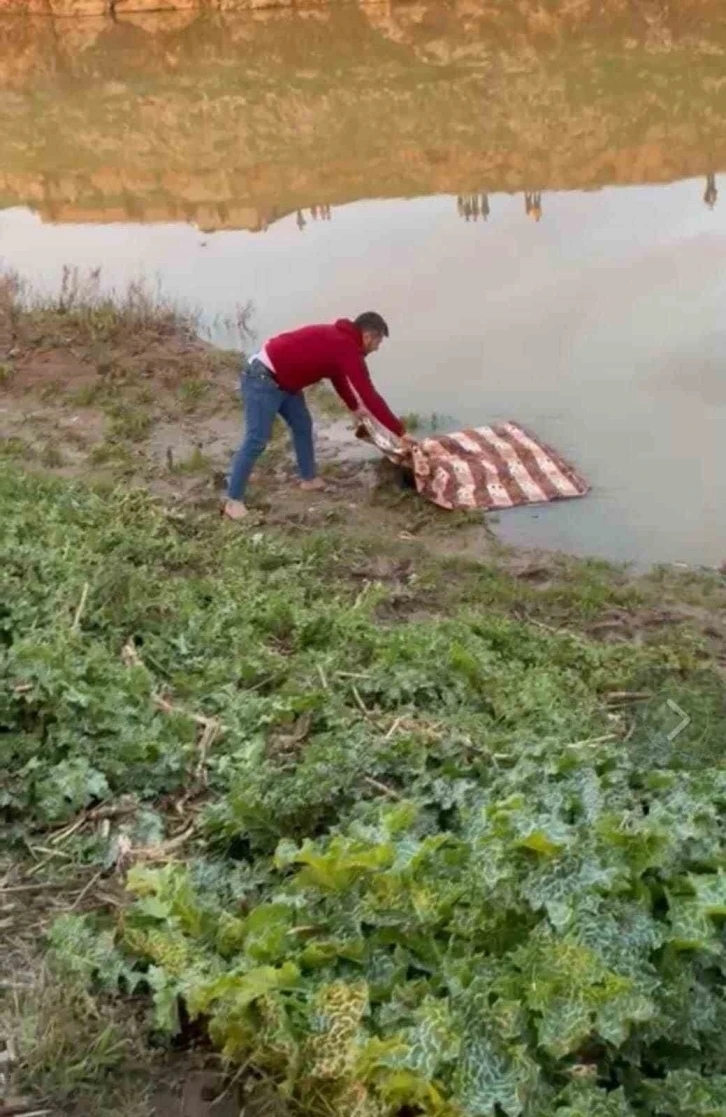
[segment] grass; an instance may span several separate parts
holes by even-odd
[[[109,439],[132,443],[142,441],[148,438],[154,424],[154,416],[152,412],[137,402],[135,407],[129,407],[123,404],[115,404],[106,410],[110,420],[108,430]]]
[[[77,388],[70,390],[67,395],[68,401],[73,407],[91,407],[108,402],[112,399],[108,386],[99,380],[97,382],[83,385]]]
[[[405,426],[408,432],[413,434],[418,433],[433,434],[442,429],[446,425],[441,417],[437,412],[432,412],[428,417],[424,416],[417,412],[409,412],[402,417]]]
[[[100,267],[87,272],[64,265],[59,287],[51,293],[42,293],[31,287],[14,274],[6,274],[4,278],[4,300],[13,302],[16,321],[22,315],[27,325],[40,333],[47,344],[62,343],[71,338],[86,344],[114,341],[133,333],[142,336],[150,331],[159,336],[174,336],[183,328],[191,338],[197,335],[201,316],[197,309],[183,306],[165,296],[158,286],[154,289],[142,280],[132,282],[121,292],[104,287]]]
[[[41,459],[49,468],[59,468],[65,460],[63,441],[71,442],[83,428],[102,428],[103,436],[91,451],[88,464],[117,467],[120,475],[128,475],[130,463],[136,462],[140,475],[149,476],[148,462],[138,455],[139,444],[147,440],[155,424],[161,421],[182,421],[187,415],[223,414],[237,408],[236,383],[240,354],[214,349],[197,336],[203,325],[199,311],[179,304],[139,280],[120,292],[105,286],[99,269],[88,273],[65,267],[59,290],[52,294],[39,293],[10,272],[0,276],[0,334],[26,355],[41,348],[45,357],[37,366],[26,360],[4,378],[11,402],[37,436],[45,441],[48,409],[69,413],[80,408],[87,413],[74,429],[70,421],[60,425],[56,461],[52,452]],[[243,338],[249,319],[249,307],[242,307],[225,322],[225,330]]]
[[[0,443],[0,456],[9,459],[22,459],[29,460],[35,456],[35,452],[30,443],[19,437],[16,436],[3,439]]]
[[[52,377],[44,382],[39,391],[39,397],[43,402],[52,403],[56,402],[63,393],[64,389],[64,383],[60,378]]]
[[[21,1095],[52,1099],[56,1106],[72,1105],[75,1112],[86,1117],[144,1117],[148,1115],[150,1071],[154,1063],[154,1053],[148,1043],[148,1029],[143,1028],[143,1015],[138,1019],[131,1007],[112,999],[92,995],[83,982],[53,968],[52,959],[37,968],[37,957],[30,960],[24,974],[25,982],[0,1012],[0,1033],[15,1055],[13,1074],[14,1089]]]
[[[30,473],[18,466],[32,448],[21,439],[5,440],[0,490],[0,723],[2,731],[0,835],[13,856],[0,874],[0,926],[15,944],[0,969],[0,1027],[15,1051],[12,1088],[79,1117],[148,1114],[150,1076],[177,1017],[179,968],[227,967],[227,936],[239,932],[239,897],[261,908],[288,888],[293,868],[276,877],[272,853],[307,840],[326,858],[335,835],[362,840],[394,804],[414,800],[432,834],[456,827],[461,795],[488,788],[522,764],[552,765],[560,754],[587,767],[587,749],[596,741],[607,772],[620,771],[634,748],[646,747],[667,696],[692,718],[677,757],[685,774],[717,763],[724,727],[723,644],[708,631],[726,608],[723,578],[664,569],[635,580],[624,567],[563,557],[525,558],[492,546],[488,562],[436,557],[428,545],[442,531],[449,540],[472,519],[442,515],[384,481],[359,524],[343,501],[322,510],[318,528],[303,515],[270,516],[266,525],[239,530],[201,506],[163,503],[141,485],[153,426],[221,405],[235,407],[236,355],[219,355],[178,333],[132,298],[124,304],[128,323],[145,332],[143,352],[100,295],[88,308],[71,277],[56,302],[19,308],[17,292],[5,306],[6,320],[31,348],[41,336],[74,351],[89,377],[73,391],[61,378],[46,401],[94,409],[107,428],[86,457],[91,486],[47,477],[66,460],[47,418]],[[190,948],[183,878],[216,930]],[[214,465],[199,446],[163,472],[167,491],[176,474],[209,474]],[[136,905],[125,889],[129,870],[152,866],[155,895]],[[294,1087],[304,1117],[338,1116],[331,1101],[312,1103]],[[277,423],[269,473],[288,452],[286,427]],[[415,898],[424,919],[430,883]],[[424,969],[434,981],[438,963],[429,958]],[[315,407],[338,404],[321,391]],[[525,801],[540,793],[527,784]]]
[[[138,467],[129,446],[109,438],[92,446],[87,456],[88,465],[95,467],[101,467],[114,464],[126,471]]]
[[[59,468],[64,465],[66,460],[61,449],[56,444],[49,442],[43,448],[40,455],[40,460],[42,465],[50,469]]]
[[[173,379],[187,383],[184,393],[192,399],[200,397],[211,373],[220,368],[239,367],[239,353],[227,354],[199,341],[211,331],[222,328],[244,345],[250,340],[251,306],[240,306],[220,323],[205,324],[200,308],[167,297],[159,285],[153,286],[143,279],[130,282],[122,291],[105,284],[100,267],[87,272],[65,265],[59,287],[50,293],[41,291],[22,280],[16,273],[5,271],[0,274],[0,327],[20,351],[42,345],[44,349],[58,348],[80,360],[89,360],[99,378],[98,384],[77,388],[73,397],[79,405],[90,406],[98,392],[154,378],[158,365],[169,365],[169,353],[164,351],[164,343],[174,344]],[[15,370],[10,362],[3,366],[5,382],[14,379]],[[179,368],[179,358],[186,343],[189,362]]]
[[[608,564],[564,559],[541,572],[530,566],[523,577],[497,564],[437,560],[414,543],[356,539],[332,525],[316,534],[293,527],[248,533],[190,510],[173,513],[139,488],[103,491],[31,475],[10,466],[0,481],[0,506],[4,527],[0,570],[3,646],[5,840],[15,849],[10,884],[47,884],[56,906],[39,919],[17,900],[7,909],[12,928],[35,924],[34,941],[59,911],[102,913],[112,927],[125,904],[115,860],[122,837],[130,849],[155,846],[163,863],[165,842],[199,826],[175,851],[174,859],[202,858],[210,880],[239,872],[235,843],[250,843],[259,872],[278,838],[317,838],[405,788],[412,777],[443,781],[458,739],[504,756],[522,740],[578,740],[610,734],[620,741],[638,730],[641,692],[672,694],[694,717],[693,756],[705,755],[720,738],[717,676],[701,639],[688,623],[610,644],[587,635],[591,623],[615,608],[632,615],[663,597],[665,580],[635,582]],[[52,967],[69,962],[31,954],[32,986],[4,1001],[5,1025],[16,1039],[15,1088],[87,1114],[143,1112],[143,1089],[131,1068],[147,1066],[150,1023],[135,1000],[107,996],[79,979],[103,964],[99,945],[81,947],[75,970],[58,979]],[[704,593],[713,608],[723,608],[723,586],[690,578],[684,590]],[[200,754],[198,716],[225,725],[225,732]],[[95,822],[92,809],[129,802],[129,813]]]
[[[157,340],[185,337],[189,340],[220,333],[242,348],[250,342],[251,304],[238,305],[228,314],[205,324],[201,308],[167,297],[158,282],[154,285],[143,278],[132,281],[121,291],[105,285],[101,267],[87,271],[66,265],[62,269],[60,284],[53,291],[43,292],[24,281],[17,273],[5,271],[0,277],[0,312],[8,318],[13,334],[33,332],[35,339],[49,345],[75,343],[91,347],[135,338],[141,348],[151,335]],[[100,374],[112,367],[100,364]]]
[[[195,447],[186,459],[173,462],[172,471],[181,474],[196,474],[200,473],[205,474],[211,471],[213,464],[210,458],[206,456],[200,447]]]
[[[182,382],[179,387],[178,392],[179,397],[183,404],[187,406],[190,410],[195,410],[198,404],[203,400],[210,390],[210,386],[209,382],[195,377],[193,377]]]

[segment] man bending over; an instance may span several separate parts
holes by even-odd
[[[312,490],[325,487],[316,471],[312,420],[304,396],[304,389],[324,379],[329,379],[343,402],[354,413],[364,409],[395,435],[404,436],[405,426],[390,410],[372,384],[365,358],[377,350],[389,333],[387,324],[377,312],[366,312],[353,321],[341,319],[332,325],[312,325],[273,337],[252,359],[243,375],[241,384],[245,414],[245,436],[232,462],[224,513],[235,521],[246,516],[245,494],[251,471],[270,439],[275,418],[279,413],[290,427],[302,488]]]

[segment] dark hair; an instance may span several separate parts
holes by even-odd
[[[381,315],[373,311],[369,311],[360,315],[355,319],[354,324],[361,332],[370,332],[378,334],[384,337],[389,337],[389,329],[387,324]]]

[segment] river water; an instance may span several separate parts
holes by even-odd
[[[391,339],[371,362],[372,373],[395,409],[469,425],[510,417],[528,426],[572,459],[594,487],[586,500],[503,513],[497,531],[509,541],[646,564],[659,561],[717,565],[726,559],[726,180],[719,200],[720,171],[726,171],[726,15],[719,4],[684,0],[674,15],[665,3],[614,6],[607,18],[585,0],[513,5],[507,1],[353,4],[228,16],[162,12],[109,20],[8,20],[0,26],[0,127],[4,156],[0,179],[0,256],[40,287],[57,284],[63,266],[102,267],[105,282],[119,287],[142,274],[160,280],[166,294],[199,304],[210,321],[250,299],[259,337],[306,322],[378,308],[391,323]]]

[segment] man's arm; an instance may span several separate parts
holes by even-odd
[[[373,386],[366,364],[362,358],[356,358],[346,361],[340,373],[331,378],[334,387],[345,404],[352,411],[357,411],[361,405],[380,423],[395,435],[402,437],[405,433],[405,426],[392,412]]]
[[[344,374],[338,374],[330,378],[331,382],[335,390],[343,402],[351,412],[358,412],[360,405],[359,400],[351,388],[347,378]]]

